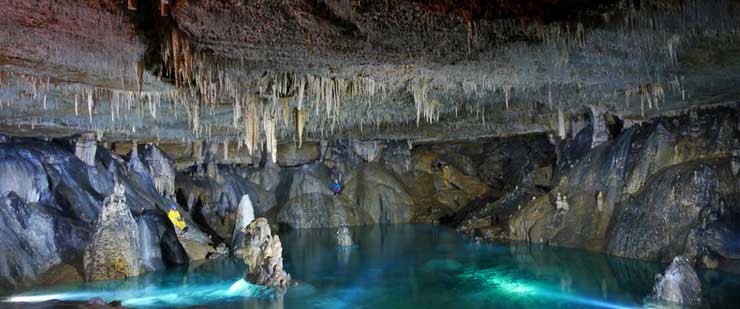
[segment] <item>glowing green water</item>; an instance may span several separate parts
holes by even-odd
[[[124,305],[143,308],[189,306],[231,308],[430,308],[627,308],[642,306],[644,297],[650,293],[654,275],[665,267],[657,264],[615,258],[574,250],[552,248],[483,244],[477,244],[449,229],[432,226],[397,225],[357,228],[353,230],[356,247],[344,251],[334,246],[333,230],[292,231],[282,236],[286,268],[300,284],[291,288],[283,296],[277,296],[271,291],[239,281],[246,267],[238,260],[218,260],[187,268],[149,274],[130,280],[60,286],[18,294],[16,300],[43,300],[51,298],[70,300],[86,300],[93,297],[100,297],[107,301],[122,300]],[[714,307],[736,307],[740,302],[740,280],[733,275],[714,272],[702,272],[706,302]]]

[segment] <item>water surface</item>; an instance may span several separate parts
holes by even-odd
[[[640,307],[651,290],[655,274],[662,271],[666,265],[617,258],[578,250],[533,246],[476,243],[448,228],[423,225],[390,225],[352,228],[356,246],[349,248],[336,248],[333,230],[321,229],[292,231],[282,234],[286,268],[299,283],[282,294],[246,283],[241,279],[247,266],[237,259],[221,259],[187,267],[152,273],[126,280],[63,285],[28,291],[15,295],[14,300],[39,301],[48,299],[81,300],[99,297],[107,301],[122,300],[124,305],[137,308],[189,307],[208,308],[415,308],[627,308]],[[713,307],[740,307],[740,279],[730,273],[700,272],[707,305]]]

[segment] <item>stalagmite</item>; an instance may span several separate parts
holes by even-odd
[[[291,276],[283,270],[282,246],[278,235],[272,235],[269,224],[265,218],[257,218],[248,225],[244,231],[245,235],[244,252],[244,260],[248,267],[246,278],[251,283],[280,289],[285,288],[290,284]]]
[[[99,216],[96,221],[90,242],[84,252],[83,261],[86,280],[105,280],[120,279],[139,275],[141,271],[141,262],[139,258],[139,247],[138,226],[133,217],[126,201],[125,186],[115,182],[113,193],[104,200]]]

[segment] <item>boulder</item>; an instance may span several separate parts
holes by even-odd
[[[687,257],[683,256],[676,256],[664,274],[660,274],[656,276],[656,282],[653,289],[653,297],[660,301],[676,304],[687,305],[697,305],[701,303],[702,297],[701,283],[698,276]]]
[[[343,225],[338,228],[335,235],[337,240],[337,245],[343,247],[351,246],[353,245],[353,241],[351,235],[351,233],[348,227]]]
[[[124,185],[116,184],[113,193],[105,199],[99,216],[95,223],[94,232],[90,243],[85,250],[83,259],[86,280],[110,280],[138,276],[141,271],[141,265],[139,249],[138,230],[137,224],[132,215],[126,203],[125,190]]]
[[[257,285],[267,286],[280,289],[285,288],[289,285],[291,279],[288,273],[284,271],[283,266],[282,247],[279,236],[271,234],[270,226],[265,218],[257,218],[245,228],[244,257],[244,261],[248,266],[248,270],[245,277],[247,281]]]

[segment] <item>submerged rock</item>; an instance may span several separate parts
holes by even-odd
[[[245,228],[244,256],[244,260],[248,265],[248,270],[246,276],[246,280],[254,284],[278,288],[283,288],[287,287],[291,279],[289,274],[283,270],[282,246],[279,237],[271,234],[271,230],[267,221],[265,218],[257,218]]]
[[[341,226],[337,229],[336,233],[336,237],[338,246],[346,247],[348,246],[352,246],[353,242],[349,228],[346,226]]]
[[[121,184],[116,184],[113,193],[105,199],[99,216],[96,222],[91,242],[86,249],[83,257],[86,280],[110,280],[138,276],[141,270],[141,264],[139,250],[138,227],[126,203],[125,188]]]
[[[660,274],[656,276],[656,282],[653,289],[654,297],[658,300],[678,304],[696,305],[701,303],[702,294],[700,281],[695,271],[691,265],[687,257],[683,256],[676,256],[664,274]]]

